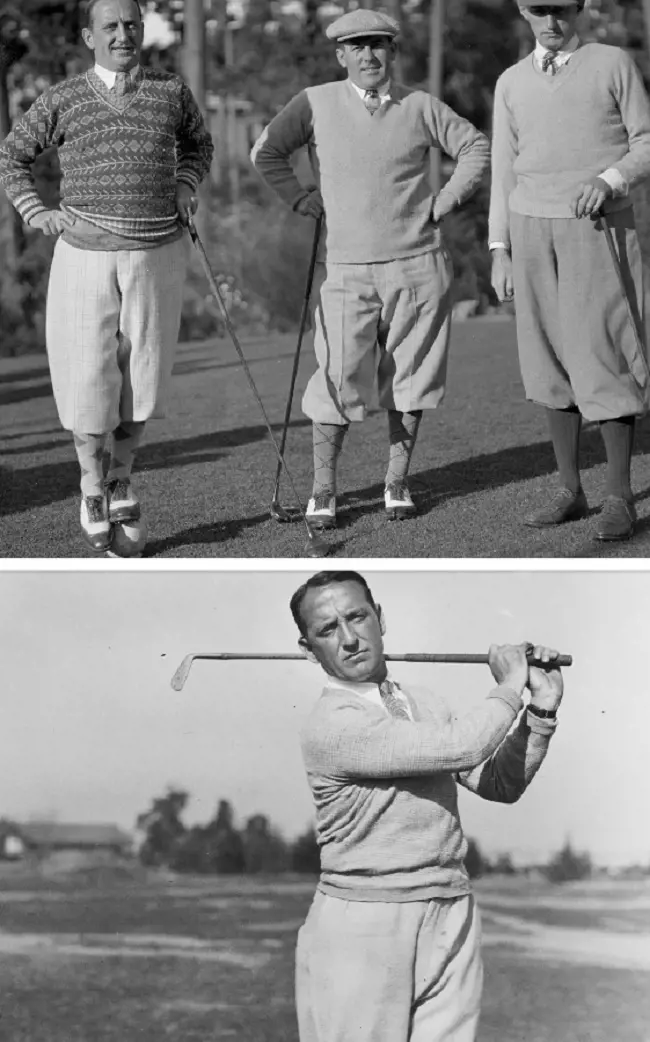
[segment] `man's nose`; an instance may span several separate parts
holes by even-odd
[[[116,33],[118,40],[126,40],[129,34],[124,23],[119,22]]]
[[[340,625],[340,636],[342,644],[346,646],[351,646],[357,643],[358,639],[356,634],[352,627],[346,622],[342,622]]]
[[[558,25],[558,20],[556,15],[550,12],[547,17],[547,26],[549,29],[556,30]]]

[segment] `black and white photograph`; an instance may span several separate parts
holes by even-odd
[[[650,1019],[650,846],[647,827],[648,640],[650,575],[636,572],[338,571],[243,571],[107,574],[98,571],[6,573],[1,577],[3,652],[0,825],[0,1012],[4,1038],[29,1042],[83,1042],[240,1040],[244,1042],[565,1042],[647,1042]]]
[[[647,313],[650,242],[650,10],[645,0],[388,0],[383,4],[342,0],[5,0],[0,6],[0,556],[7,558],[151,559],[441,558],[647,558],[650,550]]]

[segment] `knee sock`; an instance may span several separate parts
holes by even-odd
[[[558,467],[559,475],[561,484],[576,494],[581,486],[579,466],[579,445],[582,417],[577,407],[573,406],[566,409],[547,409],[548,425]]]
[[[406,479],[417,437],[422,414],[422,409],[410,412],[402,412],[395,410],[388,410],[389,434],[389,461],[385,481],[386,485],[397,483],[402,484]]]
[[[336,494],[336,468],[338,460],[349,424],[326,424],[313,422],[313,446],[314,472],[313,495]]]
[[[73,432],[74,445],[81,470],[81,492],[84,497],[99,496],[104,495],[103,452],[106,434],[96,435],[77,432]]]
[[[601,435],[605,446],[607,459],[606,480],[606,495],[621,496],[631,501],[632,497],[630,478],[631,460],[635,427],[635,416],[627,416],[611,420],[601,421],[600,426]]]
[[[111,457],[107,478],[108,482],[115,480],[129,480],[131,473],[135,456],[143,435],[145,426],[145,422],[129,421],[122,421],[118,427],[113,431],[111,446]]]

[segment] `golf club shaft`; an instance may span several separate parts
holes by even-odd
[[[304,335],[308,313],[322,222],[322,216],[316,220],[311,253],[300,321],[298,340],[294,358],[280,444],[280,453],[283,460],[289,424],[291,415],[294,391],[299,365],[302,342]],[[280,482],[282,471],[282,464],[279,460],[277,465],[273,498],[273,504],[278,500]]]
[[[641,359],[645,359],[645,350],[643,333],[639,326],[638,318],[632,306],[626,286],[620,261],[616,248],[612,231],[607,215],[602,214],[601,220],[606,240],[617,275],[622,296],[624,300]]]
[[[213,659],[225,661],[251,660],[255,661],[278,660],[307,661],[301,653],[252,653],[208,652],[206,653],[191,653],[184,658],[171,681],[174,690],[181,690],[187,678],[194,659]],[[444,654],[412,653],[410,654],[385,654],[385,659],[390,662],[404,662],[446,664],[488,664],[489,658],[487,654],[448,653]],[[561,654],[553,665],[565,668],[572,665],[572,655]],[[535,661],[529,651],[529,661]]]
[[[199,255],[209,285],[218,303],[224,322],[229,333],[243,367],[249,384],[262,414],[269,435],[280,465],[283,466],[299,508],[310,542],[315,538],[307,520],[301,501],[291,474],[280,450],[261,398],[235,331],[217,283],[212,271],[204,246],[191,219],[188,225],[190,235]]]

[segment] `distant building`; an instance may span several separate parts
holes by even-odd
[[[0,824],[0,859],[18,861],[29,858],[41,859],[60,852],[70,852],[82,854],[105,854],[120,857],[127,857],[133,854],[133,837],[113,824],[77,824],[53,822],[37,822],[19,823],[3,820]]]

